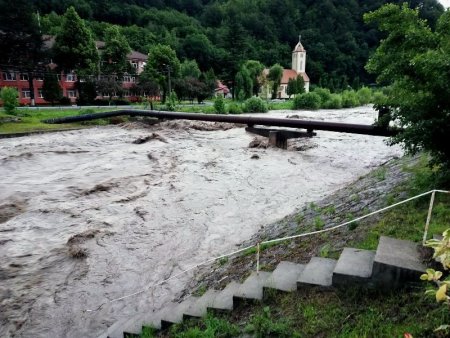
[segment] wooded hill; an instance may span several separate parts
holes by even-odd
[[[97,40],[104,39],[105,28],[113,23],[120,26],[132,49],[147,53],[151,45],[158,43],[170,45],[181,59],[196,59],[202,71],[212,68],[221,79],[230,79],[242,61],[251,59],[260,61],[267,66],[277,63],[290,68],[291,52],[300,34],[308,55],[307,72],[314,84],[337,89],[352,85],[357,87],[359,83],[373,83],[373,78],[367,74],[364,68],[370,54],[378,44],[380,36],[376,29],[363,23],[362,14],[373,10],[388,2],[401,3],[405,0],[221,0],[55,0],[41,1],[33,0],[35,8],[41,14],[41,25],[43,34],[57,34],[61,24],[61,16],[69,6],[74,6],[82,18],[86,19]],[[427,19],[432,27],[444,9],[436,0],[409,0],[410,7],[419,7],[423,18]]]

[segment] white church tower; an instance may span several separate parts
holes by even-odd
[[[305,73],[306,63],[306,51],[301,43],[301,36],[299,36],[299,41],[295,47],[292,53],[292,69],[293,69],[298,73]]]

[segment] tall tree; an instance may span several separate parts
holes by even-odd
[[[174,50],[170,46],[159,44],[152,46],[149,52],[148,62],[144,69],[142,76],[146,78],[155,80],[163,91],[163,99],[164,103],[171,84],[171,80],[178,77],[180,72],[180,62]]]
[[[252,81],[253,93],[251,94],[256,96],[259,94],[260,90],[260,82],[261,76],[265,67],[264,66],[261,62],[254,60],[248,60],[244,63],[244,67],[248,70],[250,77]]]
[[[195,60],[186,60],[181,63],[180,72],[182,78],[185,78],[190,77],[198,79],[200,77],[201,73],[201,72],[197,63]]]
[[[42,90],[44,99],[49,102],[50,102],[53,107],[54,103],[54,102],[59,101],[62,97],[62,90],[56,73],[51,72],[47,72],[44,77],[43,85]]]
[[[105,46],[102,52],[102,61],[103,61],[101,69],[103,74],[116,74],[119,78],[126,72],[130,69],[130,65],[127,59],[127,55],[132,51],[127,41],[120,31],[117,26],[110,26],[105,31]]]
[[[83,77],[83,76],[97,74],[99,67],[99,55],[96,48],[94,40],[90,31],[86,26],[84,22],[79,16],[73,7],[69,7],[64,15],[63,26],[62,24],[61,33],[56,36],[55,43],[53,47],[54,59],[57,64],[59,69],[68,72],[75,70],[77,75]]]
[[[276,64],[271,67],[269,71],[268,78],[272,83],[272,99],[274,99],[277,97],[278,89],[281,83],[281,81],[283,74],[283,68],[278,64]]]
[[[443,164],[450,171],[450,144],[447,139],[450,132],[450,65],[449,61],[450,49],[450,10],[445,11],[438,20],[435,32],[431,29],[426,21],[419,18],[419,11],[411,9],[405,4],[401,6],[392,4],[388,4],[375,11],[365,15],[365,20],[370,23],[376,23],[381,31],[385,32],[387,35],[367,64],[367,69],[377,75],[377,81],[382,84],[392,86],[384,105],[389,106],[392,117],[403,129],[399,134],[392,139],[392,143],[401,143],[409,153],[415,153],[421,150],[425,150],[430,152],[435,163]]]
[[[34,8],[32,4],[25,0],[16,0],[12,6],[10,1],[0,0],[0,64],[4,67],[12,66],[21,72],[28,74],[28,80],[31,97],[31,105],[34,105],[35,100],[33,79],[36,71],[41,71],[44,58],[44,54],[42,48],[43,43],[39,28],[38,22],[33,12]]]

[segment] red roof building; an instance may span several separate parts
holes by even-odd
[[[305,84],[305,91],[309,93],[310,80],[305,70],[306,66],[306,51],[301,43],[299,38],[299,41],[295,47],[292,53],[292,69],[284,69],[280,85],[276,97],[280,99],[286,99],[290,97],[287,93],[287,89],[288,83],[290,79],[295,79],[299,76],[302,76]],[[265,91],[268,98],[272,96],[270,87],[267,87]],[[269,72],[269,69],[265,69],[263,73],[267,76]]]
[[[31,92],[28,74],[20,71],[14,64],[9,67],[0,68],[0,88],[5,87],[12,87],[17,89],[19,96],[19,101],[20,105],[31,105]],[[67,74],[61,73],[58,76],[63,96],[68,98],[74,104],[78,96],[78,93],[75,85],[77,80],[76,74],[72,73]],[[136,70],[138,76],[143,70],[147,62],[148,56],[135,50],[128,54],[127,59]],[[44,100],[42,92],[43,80],[44,75],[38,73],[34,75],[33,83],[35,102],[36,105],[45,105],[50,103]],[[130,90],[136,82],[136,76],[131,74],[125,74],[122,79],[123,97],[131,101],[137,99],[132,94]],[[53,45],[55,41],[54,36],[44,35],[43,38],[44,44],[44,48],[50,49]],[[106,45],[101,41],[96,41],[96,46],[99,51]],[[50,69],[55,69],[57,65],[53,63],[48,64]]]

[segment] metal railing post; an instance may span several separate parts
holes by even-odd
[[[431,196],[430,203],[427,217],[423,239],[422,244],[425,244],[427,237],[429,226],[431,219],[432,210],[434,205],[435,195],[436,191],[434,189]]]

